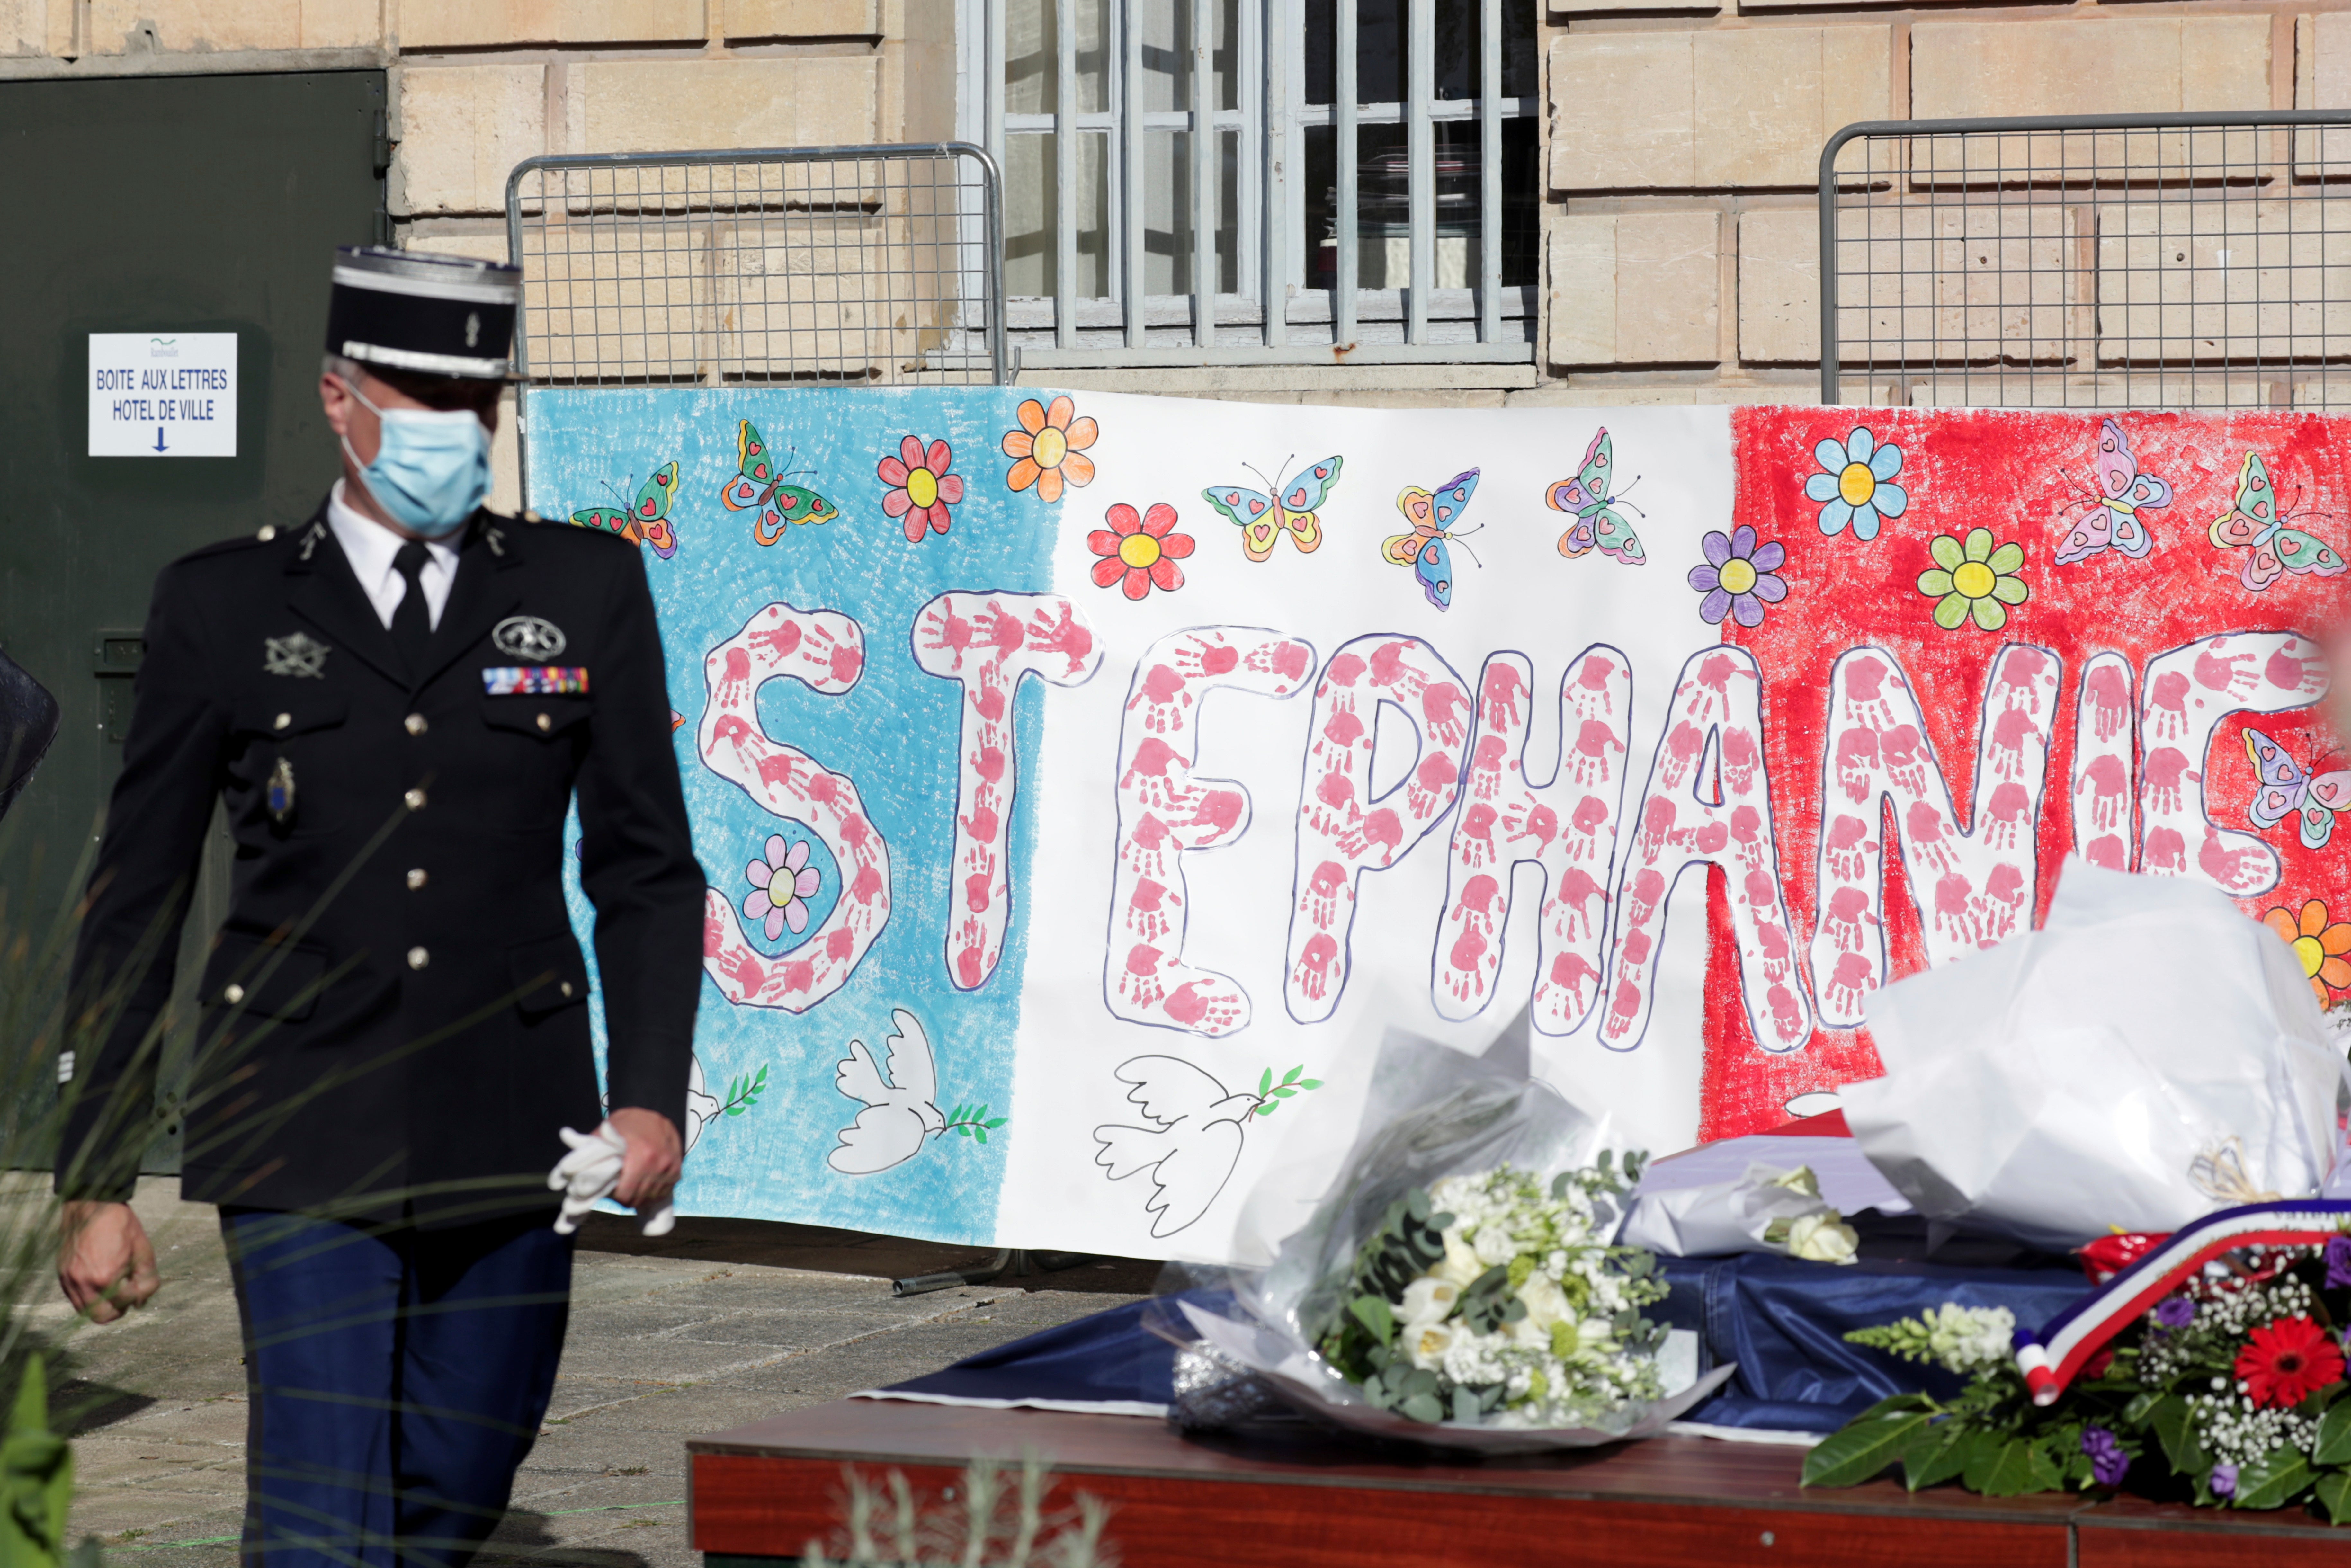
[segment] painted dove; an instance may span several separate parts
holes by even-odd
[[[838,1064],[836,1084],[843,1094],[865,1105],[850,1126],[841,1131],[839,1143],[827,1161],[833,1170],[852,1175],[874,1174],[905,1161],[920,1150],[926,1137],[945,1130],[946,1118],[933,1102],[936,1092],[936,1071],[930,1043],[917,1018],[901,1008],[892,1013],[898,1030],[885,1040],[883,1064],[862,1040],[850,1041],[848,1056]]]
[[[721,1113],[721,1106],[717,1099],[706,1092],[705,1077],[697,1054],[690,1057],[690,1066],[684,1146],[688,1152],[692,1149],[705,1127]]]
[[[1201,1068],[1178,1058],[1153,1055],[1130,1059],[1116,1071],[1117,1079],[1133,1086],[1126,1096],[1155,1126],[1099,1125],[1092,1134],[1102,1147],[1095,1159],[1115,1181],[1152,1168],[1154,1189],[1144,1207],[1155,1216],[1152,1236],[1167,1237],[1195,1223],[1219,1194],[1235,1168],[1242,1148],[1244,1125],[1262,1101],[1255,1093],[1231,1093]]]

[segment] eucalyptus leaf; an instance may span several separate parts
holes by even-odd
[[[1443,1418],[1443,1408],[1434,1393],[1416,1393],[1404,1400],[1399,1407],[1400,1413],[1411,1419],[1429,1424],[1438,1424]]]

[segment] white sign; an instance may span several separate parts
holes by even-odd
[[[236,455],[237,379],[237,335],[232,331],[204,333],[90,333],[89,340],[89,455],[226,457]]]

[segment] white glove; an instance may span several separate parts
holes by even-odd
[[[569,1235],[576,1231],[580,1218],[613,1192],[622,1170],[627,1145],[625,1138],[607,1121],[585,1135],[567,1127],[559,1131],[570,1148],[548,1176],[549,1188],[564,1195],[554,1228],[557,1234]],[[643,1218],[643,1234],[651,1237],[665,1236],[673,1228],[675,1219],[674,1204],[665,1198],[659,1208]]]

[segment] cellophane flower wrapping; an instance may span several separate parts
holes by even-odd
[[[2336,1112],[2346,1068],[2292,948],[2213,889],[2180,879],[2119,874],[2075,858],[2065,862],[2044,928],[1883,987],[1866,1003],[1867,1025],[1886,1075],[1841,1089],[1842,1111],[1866,1156],[1921,1214],[1945,1227],[2001,1236],[2056,1250],[2116,1231],[2168,1232],[2216,1209],[2317,1192],[2336,1161]]]
[[[1383,1047],[1357,1139],[1307,1223],[1280,1242],[1267,1268],[1220,1270],[1232,1307],[1219,1311],[1195,1296],[1161,1320],[1170,1337],[1201,1339],[1307,1416],[1354,1430],[1440,1446],[1502,1452],[1589,1445],[1654,1433],[1719,1385],[1729,1366],[1697,1380],[1665,1355],[1667,1333],[1644,1314],[1667,1293],[1647,1251],[1613,1246],[1635,1171],[1609,1143],[1606,1126],[1515,1066],[1392,1032]]]

